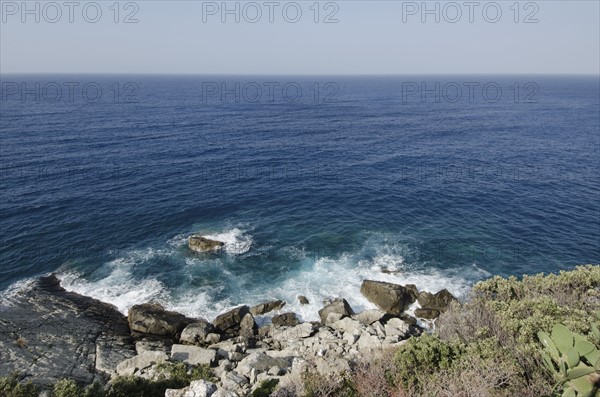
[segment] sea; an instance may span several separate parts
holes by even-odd
[[[373,76],[65,75],[1,75],[0,128],[0,288],[3,298],[28,286],[38,276],[55,272],[65,288],[113,304],[124,313],[134,304],[153,301],[188,315],[211,319],[233,306],[281,299],[304,320],[316,320],[325,299],[344,297],[356,311],[373,307],[359,292],[363,279],[416,284],[419,289],[435,292],[444,288],[466,300],[473,283],[490,277],[554,272],[600,261],[600,76],[530,75]],[[221,251],[200,254],[189,251],[186,238],[197,233],[226,243]],[[300,306],[297,296],[306,296],[311,304]]]

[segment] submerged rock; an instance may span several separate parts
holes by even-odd
[[[299,297],[298,295],[298,300],[301,305],[305,305],[309,304],[309,301],[305,296],[301,295]]]
[[[224,246],[224,242],[209,239],[199,235],[191,235],[188,240],[188,246],[192,251],[197,252],[206,252],[216,250],[221,248]]]
[[[415,292],[416,288],[412,289],[413,285],[408,288],[400,285],[384,282],[368,280],[364,280],[361,286],[361,293],[371,302],[387,313],[398,316],[412,304],[415,300]]]

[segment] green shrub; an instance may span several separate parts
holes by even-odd
[[[273,392],[277,386],[279,382],[279,379],[271,379],[263,381],[251,394],[250,397],[269,397]]]
[[[81,397],[82,393],[81,389],[73,380],[69,379],[62,379],[56,383],[53,388],[52,395],[54,397]]]
[[[0,377],[0,396],[5,397],[38,397],[40,390],[38,386],[34,384],[29,381],[21,384],[18,374],[13,374],[5,377]]]
[[[203,379],[209,381],[215,381],[212,371],[209,366],[203,365],[189,368],[185,363],[177,363],[165,362],[156,366],[156,369],[159,374],[154,380],[150,380],[134,376],[118,377],[112,381],[107,393],[107,397],[163,397],[166,389],[179,389],[188,386],[192,381]]]

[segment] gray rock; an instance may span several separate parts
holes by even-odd
[[[437,318],[441,314],[439,310],[428,308],[419,308],[414,311],[416,317],[422,318],[425,319],[433,319]]]
[[[307,338],[314,334],[315,330],[315,326],[311,323],[303,323],[293,327],[287,327],[275,329],[272,332],[272,338],[274,341],[285,342],[292,340],[296,340],[300,339]]]
[[[179,313],[165,310],[161,305],[146,303],[147,304],[135,305],[129,310],[128,317],[129,326],[132,331],[144,334],[167,336],[175,337],[179,333],[189,324],[195,321]]]
[[[213,325],[220,331],[226,335],[226,336],[231,337],[239,335],[240,328],[240,324],[245,315],[249,313],[249,307],[245,305],[234,308],[227,312],[220,315],[213,321]]]
[[[221,376],[221,382],[224,388],[236,390],[237,389],[242,389],[246,386],[248,386],[250,382],[247,377],[242,375],[235,371],[230,372],[226,372]]]
[[[277,366],[273,366],[268,370],[267,374],[273,376],[280,376],[285,374],[285,370],[284,370]]]
[[[387,313],[394,315],[400,315],[403,311],[407,309],[409,305],[415,301],[414,293],[412,289],[400,285],[384,282],[368,280],[364,280],[361,286],[361,293],[371,302]]]
[[[363,332],[358,340],[357,345],[359,350],[370,350],[379,349],[382,347],[382,343],[377,336],[372,335],[366,332]]]
[[[252,338],[257,334],[258,327],[256,323],[252,314],[248,312],[242,319],[240,323],[240,336],[245,339]]]
[[[360,322],[349,317],[345,317],[331,324],[330,326],[335,329],[343,333],[346,332],[351,332],[362,329],[363,325]]]
[[[410,326],[402,320],[398,318],[391,318],[385,325],[385,332],[386,336],[398,336],[401,338],[407,336],[410,330]]]
[[[351,317],[358,321],[364,325],[370,325],[375,322],[384,319],[387,315],[386,313],[380,310],[376,309],[366,310]]]
[[[52,384],[63,378],[70,378],[83,385],[99,380],[102,373],[109,374],[113,372],[118,363],[135,355],[135,348],[126,319],[115,307],[97,300],[64,290],[55,275],[42,277],[26,286],[20,291],[3,297],[0,302],[0,376],[7,376],[16,371],[24,376],[24,380],[43,385]]]
[[[273,301],[267,302],[254,306],[250,308],[250,313],[254,315],[254,316],[261,315],[268,313],[275,310],[279,310],[283,308],[286,304],[286,302],[279,300],[275,300]]]
[[[147,351],[159,351],[167,353],[170,353],[172,344],[173,344],[171,340],[166,339],[162,338],[144,338],[136,342],[135,346],[137,354],[141,354]]]
[[[305,305],[309,304],[309,301],[305,296],[301,295],[299,296],[298,297],[299,302],[301,305]]]
[[[457,301],[457,300],[446,288],[434,294],[424,291],[421,292],[418,297],[418,301],[422,308],[434,309],[440,312],[444,312],[452,302]]]
[[[188,240],[188,246],[192,251],[197,252],[207,252],[217,250],[223,247],[224,243],[219,241],[208,239],[202,236],[198,235],[191,235]]]
[[[352,309],[348,303],[345,299],[335,299],[330,303],[320,310],[318,313],[320,317],[323,324],[327,324],[327,319],[329,314],[332,313],[340,314],[344,317],[353,315],[354,313]]]
[[[216,364],[217,352],[213,349],[206,349],[196,346],[189,345],[173,344],[171,352],[171,356],[172,360],[183,362],[192,365],[208,365],[213,366]]]
[[[215,329],[212,324],[204,320],[200,320],[190,324],[186,326],[183,330],[179,339],[180,343],[204,346],[211,344],[213,338],[211,336],[210,340],[207,340],[209,334],[214,334]]]
[[[164,362],[169,359],[166,353],[158,351],[146,351],[141,354],[125,360],[118,364],[116,368],[116,374],[122,376],[127,376],[132,375],[138,371],[143,370],[150,367],[155,364]]]
[[[251,354],[238,363],[237,370],[240,374],[249,376],[252,369],[259,373],[268,371],[272,367],[276,366],[280,368],[289,368],[292,364],[293,357],[272,357],[264,353],[251,353]]]
[[[272,318],[272,322],[274,325],[281,326],[294,326],[299,324],[300,322],[297,317],[295,313],[283,313]]]

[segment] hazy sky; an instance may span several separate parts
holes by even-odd
[[[394,1],[344,1],[327,2],[303,1],[212,2],[196,1],[143,1],[121,2],[114,6],[114,1],[28,2],[29,14],[22,8],[22,2],[1,0],[2,19],[0,30],[0,72],[7,73],[204,73],[229,74],[362,74],[549,73],[598,74],[600,67],[600,1],[547,0],[531,2],[499,1],[416,2]],[[224,6],[235,12],[223,14]],[[425,14],[422,6],[433,12]]]

